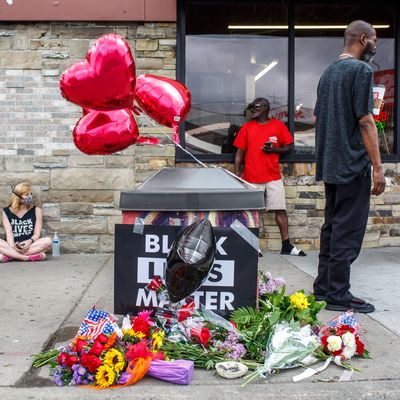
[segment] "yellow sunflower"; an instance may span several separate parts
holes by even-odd
[[[137,339],[141,340],[146,336],[145,334],[141,332],[137,332],[132,329],[127,329],[122,331],[123,333],[123,335],[127,335],[133,338],[139,338]]]
[[[152,334],[152,340],[153,338],[152,347],[153,351],[154,351],[158,349],[163,345],[164,331],[159,331]]]
[[[119,351],[113,348],[112,347],[104,356],[104,365],[106,365],[110,367],[113,367],[117,373],[121,372],[124,369],[125,363],[123,354]]]
[[[304,293],[300,292],[297,292],[290,296],[290,301],[293,306],[297,309],[299,310],[303,310],[309,307],[310,304],[309,303],[307,298]]]
[[[104,388],[111,386],[114,382],[116,377],[116,375],[113,368],[107,365],[103,365],[99,367],[95,376],[96,381],[96,385],[101,387]]]

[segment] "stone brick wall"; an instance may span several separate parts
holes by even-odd
[[[75,124],[82,114],[81,109],[62,98],[59,89],[59,78],[64,69],[83,58],[92,43],[102,34],[117,33],[126,38],[131,47],[137,67],[137,74],[151,73],[175,79],[176,61],[176,23],[33,23],[15,24],[0,23],[0,203],[3,207],[8,203],[12,185],[24,180],[30,181],[33,185],[35,201],[43,208],[44,220],[44,234],[51,236],[55,230],[59,233],[63,252],[113,252],[114,224],[120,222],[121,214],[118,208],[120,190],[137,186],[162,167],[174,165],[174,149],[173,145],[155,146],[134,146],[118,154],[107,156],[86,156],[77,150],[72,141],[71,133]],[[139,116],[137,120],[142,134],[164,138],[163,132],[169,132],[164,128],[152,128],[146,119]],[[1,227],[0,236],[4,233]]]
[[[44,234],[51,235],[57,230],[61,239],[63,252],[113,252],[114,224],[120,222],[121,214],[118,208],[120,190],[137,186],[162,167],[174,165],[175,151],[173,145],[153,146],[134,146],[118,154],[107,156],[86,156],[76,149],[71,138],[73,128],[82,111],[61,97],[58,86],[60,75],[64,69],[85,56],[89,47],[100,35],[112,32],[120,34],[127,39],[134,54],[138,74],[149,73],[175,78],[176,62],[176,28],[174,23],[42,23],[7,24],[1,23],[0,31],[0,205],[6,205],[11,192],[11,186],[23,180],[32,182],[36,202],[44,209]],[[282,172],[285,177],[290,233],[293,242],[305,249],[319,248],[319,228],[322,223],[324,202],[323,186],[315,182],[315,165],[306,163],[296,164],[282,164]],[[372,208],[364,247],[400,245],[400,164],[385,164],[388,186],[384,195],[372,200]],[[281,244],[279,232],[272,215],[263,214],[261,236],[261,247],[277,251]],[[160,137],[167,143],[163,134],[167,129],[150,127],[146,118],[137,118],[141,133]],[[232,164],[221,165],[232,170]]]
[[[289,235],[292,243],[305,250],[319,249],[319,242],[320,228],[323,224],[324,216],[325,199],[323,183],[315,181],[315,163],[281,163],[281,170],[285,185],[287,210],[289,223]],[[363,244],[364,248],[388,246],[400,246],[400,163],[394,164],[384,163],[386,181],[387,185],[384,193],[378,197],[374,196],[371,201],[371,206],[367,229]],[[275,222],[274,213],[262,212],[260,218],[260,246],[262,250],[281,250],[281,239],[279,229]],[[221,166],[233,172],[233,164],[221,164]],[[180,164],[177,166],[189,166],[192,164]]]
[[[286,193],[287,209],[289,220],[289,234],[293,243],[306,250],[319,248],[319,240],[320,228],[323,222],[325,200],[323,183],[315,181],[315,163],[310,163],[282,164],[282,173],[284,177]],[[386,181],[387,185],[385,191],[381,196],[372,196],[370,214],[366,233],[362,247],[400,246],[400,164],[388,164],[384,164]],[[268,214],[263,217],[263,229],[262,236],[265,241],[265,248],[272,250],[280,250],[281,242],[279,231],[272,215]]]

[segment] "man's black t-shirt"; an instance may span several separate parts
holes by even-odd
[[[321,77],[318,85],[317,100],[314,113],[317,118],[316,123],[316,179],[333,184],[346,184],[352,181],[365,170],[370,163],[367,152],[364,146],[359,127],[359,118],[373,112],[373,73],[371,67],[364,62],[351,58],[346,58],[332,63],[325,71]]]

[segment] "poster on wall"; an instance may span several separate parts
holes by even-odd
[[[154,309],[164,304],[158,304],[156,293],[145,289],[146,285],[157,275],[163,276],[168,253],[174,239],[185,227],[177,226],[166,226],[144,225],[139,233],[134,225],[124,224],[116,224],[115,229],[114,292],[114,313],[119,314],[135,314],[143,309]],[[216,239],[216,256],[210,274],[204,284],[192,295],[197,305],[201,303],[208,309],[226,317],[236,308],[244,306],[254,306],[256,302],[257,272],[258,264],[258,252],[242,237],[231,228],[221,227],[215,227],[214,231]],[[258,237],[258,228],[249,228],[250,231]]]

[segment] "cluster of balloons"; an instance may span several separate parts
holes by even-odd
[[[175,303],[189,296],[194,292],[205,282],[212,267],[216,251],[215,236],[210,222],[206,219],[202,219],[189,226],[180,233],[175,239],[168,254],[165,275],[166,287],[171,301]]]
[[[83,108],[83,115],[77,123],[73,131],[73,139],[77,148],[84,153],[92,155],[97,154],[111,154],[124,149],[136,143],[141,142],[152,143],[145,138],[140,137],[137,125],[132,113],[135,109],[134,100],[144,112],[157,122],[163,125],[174,129],[174,135],[173,140],[179,144],[178,125],[185,120],[191,106],[191,95],[187,88],[176,80],[149,74],[136,76],[135,63],[129,45],[123,37],[115,34],[108,34],[99,38],[89,50],[85,59],[76,63],[64,71],[60,80],[60,87],[63,97]]]

